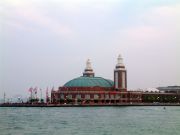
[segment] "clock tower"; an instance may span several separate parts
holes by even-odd
[[[117,59],[117,63],[114,71],[114,88],[118,91],[127,91],[127,73],[125,67],[123,63],[123,59],[121,55],[119,55]]]

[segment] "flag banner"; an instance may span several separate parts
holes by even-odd
[[[33,91],[36,95],[37,93],[38,88],[36,86],[33,90]]]
[[[31,92],[33,91],[33,88],[31,86],[28,91]]]

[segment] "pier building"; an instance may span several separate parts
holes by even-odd
[[[51,92],[51,103],[56,104],[109,104],[128,103],[132,103],[130,102],[136,103],[140,103],[142,100],[142,93],[137,91],[128,91],[127,88],[127,72],[125,66],[123,62],[123,58],[120,54],[117,59],[117,63],[114,70],[114,80],[107,79],[102,77],[96,77],[93,69],[91,65],[91,61],[89,59],[87,60],[85,69],[82,76],[73,79],[69,81],[62,86],[57,89],[59,90],[55,90]]]
[[[169,86],[165,87],[160,87],[156,88],[161,92],[166,93],[176,93],[180,94],[180,86]]]

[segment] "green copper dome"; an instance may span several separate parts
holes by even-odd
[[[72,80],[71,80],[64,85],[64,87],[91,87],[95,86],[104,87],[113,87],[114,83],[113,81],[106,79],[105,79],[101,77],[87,77],[84,76],[76,78]]]

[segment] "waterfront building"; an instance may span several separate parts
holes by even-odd
[[[138,103],[142,101],[142,92],[134,91],[128,91],[127,88],[127,72],[125,66],[123,62],[123,58],[120,54],[117,59],[117,63],[115,67],[114,74],[114,80],[106,79],[102,77],[96,77],[92,67],[91,64],[90,60],[88,59],[86,63],[86,67],[83,73],[83,76],[73,79],[64,84],[64,86],[58,88],[58,90],[53,90],[51,93],[51,102],[54,104],[112,104],[125,103],[129,103],[133,102]]]
[[[120,104],[147,103],[180,103],[180,86],[176,86],[160,87],[156,88],[160,91],[129,91],[127,88],[127,71],[125,66],[123,62],[123,58],[120,54],[117,59],[117,63],[114,70],[114,80],[106,79],[102,77],[98,77],[96,76],[92,67],[89,59],[87,60],[85,69],[82,76],[73,79],[69,81],[62,86],[57,89],[59,90],[52,90],[51,93],[51,103],[54,104],[72,104],[70,105],[79,104],[84,104],[86,105],[91,104],[89,105],[96,104],[100,105],[107,104]]]
[[[160,87],[156,88],[161,92],[166,93],[180,93],[180,86],[168,86],[166,87]]]
[[[180,94],[174,93],[164,93],[158,92],[160,93],[156,92],[142,92],[142,102],[145,103],[180,103]]]

